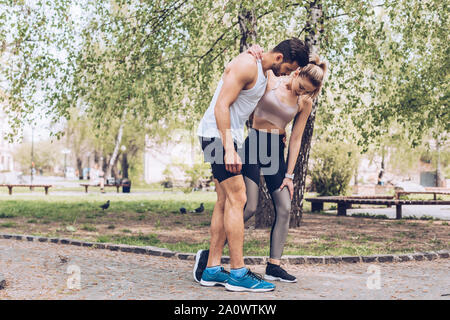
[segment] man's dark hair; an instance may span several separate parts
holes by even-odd
[[[297,38],[293,38],[289,39],[283,41],[276,46],[272,51],[274,52],[278,52],[283,54],[283,63],[293,63],[295,60],[301,68],[307,65],[309,61],[310,50],[308,45],[303,41]]]

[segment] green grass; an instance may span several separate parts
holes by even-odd
[[[97,228],[96,227],[91,225],[86,224],[82,226],[81,229],[82,230],[92,232],[96,232],[97,230]]]
[[[379,254],[384,254],[407,253],[414,252],[415,248],[409,248],[400,251],[391,249],[390,245],[403,241],[401,238],[394,238],[384,243],[371,244],[365,243],[370,237],[366,239],[363,238],[356,241],[344,240],[330,241],[330,239],[319,239],[308,244],[302,245],[302,248],[294,247],[288,243],[285,248],[284,255],[329,256],[355,256]],[[138,235],[124,235],[102,236],[97,237],[97,242],[103,242],[142,246],[156,246],[178,252],[196,252],[200,249],[209,248],[209,242],[193,243],[187,243],[183,242],[175,243],[171,243],[161,242],[156,234],[140,234]],[[245,241],[244,247],[244,256],[269,256],[269,250],[268,240],[258,240],[253,239]],[[230,255],[227,245],[224,250],[224,255]],[[441,245],[438,239],[429,244]]]
[[[355,213],[350,216],[355,217],[368,218],[377,219],[389,219],[389,217],[385,215],[380,215],[365,213]]]
[[[411,216],[406,216],[401,218],[405,220],[425,220],[434,221],[432,220],[438,221],[442,219],[437,218],[432,216],[424,215],[420,217],[418,217],[414,215]]]
[[[156,246],[179,252],[195,252],[200,249],[209,247],[208,240],[202,240],[198,243],[186,241],[174,243],[163,242],[159,239],[157,234],[135,234],[130,229],[134,229],[125,224],[121,225],[121,221],[136,221],[138,225],[150,223],[157,230],[179,227],[195,232],[199,227],[208,227],[210,223],[209,216],[205,215],[197,221],[194,215],[179,215],[179,208],[183,206],[190,211],[197,207],[203,201],[207,215],[211,213],[216,199],[216,194],[212,192],[195,192],[187,194],[180,192],[163,192],[157,193],[118,195],[114,192],[105,194],[92,194],[75,196],[41,195],[26,195],[0,196],[0,219],[9,219],[0,221],[0,228],[14,228],[24,226],[28,228],[31,224],[42,225],[56,222],[59,229],[50,231],[51,236],[59,237],[61,232],[68,234],[66,228],[72,226],[79,230],[97,232],[99,228],[97,224],[107,226],[109,235],[95,235],[95,241],[144,246]],[[351,239],[337,239],[332,236],[324,236],[316,240],[300,244],[288,240],[284,251],[284,255],[366,255],[388,253],[397,253],[398,244],[402,242],[408,243],[401,252],[414,252],[414,243],[426,235],[421,233],[405,232],[396,234],[382,241],[374,242],[373,238],[363,231],[350,234]],[[262,240],[246,239],[244,246],[244,255],[269,256],[269,238]],[[389,219],[385,216],[366,214],[352,215],[375,219],[369,223],[386,223],[376,221],[376,219]],[[449,245],[437,239],[426,242],[439,249]],[[104,213],[99,207],[108,200],[112,200],[110,208]],[[391,222],[399,226],[405,223],[412,227],[419,224],[401,221]],[[335,223],[340,225],[345,224],[341,219],[336,219]],[[322,212],[319,214],[335,216],[335,213]],[[310,204],[305,202],[304,210],[308,211]],[[229,255],[227,246],[224,251],[224,255]],[[21,218],[25,221],[19,223],[15,220]],[[78,237],[72,231],[70,237]],[[422,220],[430,218],[425,216]],[[172,221],[168,226],[167,221]],[[92,241],[92,238],[84,240]],[[444,226],[449,224],[445,221]],[[324,210],[330,207],[325,206]]]
[[[211,192],[197,192],[188,194],[169,192],[164,193],[156,193],[145,195],[122,195],[110,194],[96,195],[92,194],[85,196],[74,196],[70,197],[53,195],[47,196],[34,196],[14,195],[10,197],[6,197],[0,201],[0,218],[10,218],[23,217],[38,220],[44,220],[56,222],[72,222],[78,219],[94,219],[105,215],[112,212],[127,214],[132,213],[138,213],[137,221],[145,219],[148,212],[162,214],[179,213],[179,208],[184,207],[189,210],[193,210],[203,202],[206,210],[212,211],[216,197],[215,193]],[[102,212],[101,206],[107,200],[111,200],[111,206],[106,212]]]
[[[6,222],[8,223],[4,223],[0,224],[0,228],[12,228],[17,227],[17,224],[13,222]]]
[[[147,235],[141,234],[136,236],[132,236],[112,235],[113,236],[104,235],[97,237],[97,241],[103,243],[109,242],[110,243],[115,243],[131,245],[142,246],[155,246],[161,243],[160,242],[156,234],[149,234]]]
[[[14,218],[18,215],[12,213],[0,212],[0,218],[4,219],[7,218]]]

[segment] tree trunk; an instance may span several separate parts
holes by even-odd
[[[318,105],[318,101],[316,98],[313,103],[312,110],[307,122],[303,133],[301,147],[294,171],[295,176],[294,181],[294,188],[298,190],[294,193],[290,221],[290,227],[300,227],[303,210],[303,201],[305,190],[309,158],[316,114]],[[306,33],[305,40],[310,47],[311,53],[318,53],[320,48],[320,34],[322,30],[323,22],[323,16],[321,0],[310,1],[307,10],[308,14],[308,18],[305,29]],[[294,124],[297,119],[296,117],[294,120]]]
[[[275,211],[271,197],[267,187],[263,176],[260,177],[259,193],[258,206],[257,210],[255,214],[255,228],[260,229],[265,229],[272,226],[275,216]]]
[[[108,160],[108,155],[105,156],[100,158],[100,167],[104,173],[105,171],[106,173],[106,171],[108,167],[109,159]],[[106,177],[105,174],[104,177]]]
[[[306,124],[302,139],[301,146],[294,170],[294,192],[291,209],[290,223],[290,227],[300,227],[303,210],[303,201],[305,190],[308,165],[315,119],[317,106],[317,101],[314,101],[311,113]]]
[[[100,160],[100,156],[98,151],[96,150],[94,150],[94,157],[93,155],[94,159],[94,164],[99,164]]]
[[[436,149],[437,153],[436,168],[436,187],[446,187],[445,180],[444,181],[445,178],[442,173],[441,166],[441,159],[440,144],[440,140],[438,139],[436,139]]]
[[[274,208],[272,203],[270,194],[265,183],[263,176],[260,177],[259,193],[258,208],[255,214],[255,228],[266,228],[271,225],[274,218]],[[241,34],[240,45],[240,51],[241,53],[248,49],[249,46],[256,43],[257,33],[256,34],[257,24],[256,16],[253,9],[248,9],[241,6],[241,10],[238,19]],[[251,44],[247,41],[253,42]]]
[[[255,13],[253,9],[243,8],[241,4],[241,9],[238,18],[241,36],[240,43],[240,51],[241,53],[248,49],[249,46],[256,43],[257,33],[256,34],[257,26],[257,22]],[[260,180],[259,193],[258,208],[255,214],[255,228],[265,228],[271,225],[274,217],[274,210],[270,196],[263,177],[261,176]],[[252,43],[248,43],[249,39]],[[247,126],[250,124],[247,121]]]
[[[113,166],[112,167],[111,171],[112,173],[112,177],[116,179],[119,177],[118,170],[118,156],[117,159]]]
[[[316,98],[313,103],[312,110],[307,122],[305,128],[302,138],[301,148],[298,157],[294,171],[294,188],[298,190],[294,194],[291,211],[290,224],[291,227],[300,227],[303,210],[303,201],[305,190],[308,165],[315,120],[318,103],[318,99]],[[305,38],[306,43],[310,46],[310,52],[318,54],[320,49],[320,35],[323,31],[323,19],[322,0],[317,0],[315,1],[310,1],[307,9],[308,17],[305,29],[306,33]],[[294,123],[298,119],[294,118]]]
[[[305,190],[308,164],[315,119],[318,103],[317,98],[313,104],[312,110],[309,118],[306,124],[302,139],[301,147],[294,170],[294,194],[292,202],[290,220],[290,227],[300,227],[303,210],[303,199]],[[306,33],[305,40],[310,47],[312,53],[318,53],[320,46],[320,33],[322,30],[323,16],[321,0],[311,1],[307,9],[309,17],[305,28]],[[261,179],[260,187],[259,204],[258,209],[255,215],[255,228],[266,228],[272,225],[274,217],[274,210],[270,195],[265,184],[264,179]],[[294,120],[294,125],[297,118],[297,116]]]
[[[256,43],[256,38],[257,34],[256,32],[257,26],[257,22],[255,13],[253,9],[243,8],[241,4],[241,10],[238,16],[238,20],[240,29],[241,36],[240,43],[240,51],[241,53],[248,49],[249,46]],[[252,43],[247,43],[249,39]]]
[[[128,157],[126,152],[122,154],[122,162],[121,166],[122,172],[122,179],[127,179],[129,178],[129,174],[128,172],[129,170]]]
[[[79,180],[82,180],[83,178],[83,170],[82,161],[81,157],[77,156],[76,159],[77,166],[78,172]]]
[[[111,178],[111,175],[112,169],[116,163],[119,153],[119,149],[122,141],[124,125],[125,123],[126,109],[124,109],[122,116],[121,123],[118,132],[116,140],[115,147],[107,166],[105,178]]]

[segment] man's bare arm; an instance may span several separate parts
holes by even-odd
[[[223,84],[216,103],[214,112],[218,129],[225,149],[226,167],[229,167],[230,171],[235,173],[238,168],[240,172],[240,165],[231,158],[236,159],[232,136],[231,134],[230,111],[229,109],[238,96],[240,92],[255,80],[257,76],[257,66],[254,58],[247,54],[243,54],[230,63],[225,70],[223,78]],[[237,162],[241,162],[239,158]],[[233,163],[226,163],[230,161]]]

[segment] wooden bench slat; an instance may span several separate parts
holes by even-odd
[[[101,187],[101,185],[99,184],[81,184],[79,185],[85,187],[85,192],[88,193],[88,188],[91,187]],[[116,187],[117,189],[117,193],[119,193],[120,186],[121,187],[126,186],[122,184],[112,185],[108,184],[110,185],[105,184],[103,187]]]
[[[393,197],[389,199],[366,199],[347,197],[339,196],[334,197],[323,197],[305,198],[306,201],[311,202],[312,211],[319,211],[323,210],[323,202],[333,202],[338,204],[337,213],[338,216],[346,216],[346,210],[351,207],[351,204],[364,204],[396,206],[396,218],[401,220],[402,216],[402,205],[450,205],[450,201],[446,200],[401,200]]]
[[[31,189],[29,190],[33,190],[35,188],[44,188],[46,196],[47,194],[48,196],[48,190],[54,185],[43,185],[25,184],[1,184],[0,187],[7,187],[8,189],[9,195],[12,195],[13,188],[18,187],[26,187]]]

